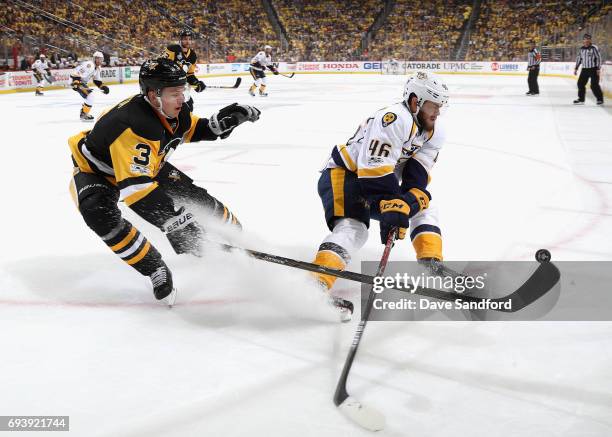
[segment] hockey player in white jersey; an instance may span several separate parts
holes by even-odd
[[[353,136],[344,144],[335,146],[318,182],[318,191],[323,204],[327,224],[331,232],[323,241],[313,263],[331,268],[343,270],[355,252],[367,242],[370,219],[379,220],[381,240],[384,245],[390,232],[393,227],[399,228],[397,239],[404,239],[408,229],[418,260],[422,262],[437,262],[442,260],[442,240],[436,211],[427,188],[431,172],[445,138],[437,120],[441,108],[448,103],[449,94],[447,86],[434,73],[418,72],[409,77],[404,88],[403,101],[379,110],[361,124]],[[327,290],[331,289],[336,278],[328,275],[316,274],[319,283]],[[352,311],[352,303],[333,297],[335,305],[344,311],[345,319]]]
[[[42,91],[44,87],[44,80],[52,84],[53,78],[50,70],[50,66],[44,54],[40,54],[39,58],[33,63],[31,67],[33,71],[34,79],[36,80],[37,84],[35,92],[35,95],[39,96],[43,96],[44,94]]]
[[[267,82],[265,72],[266,68],[273,72],[273,74],[278,75],[279,73],[273,64],[271,55],[272,51],[272,46],[266,45],[263,51],[258,52],[252,59],[251,61],[249,70],[254,80],[254,82],[249,89],[249,94],[252,96],[256,96],[255,92],[259,86],[259,95],[263,97],[269,96],[266,90]]]
[[[93,61],[86,61],[82,63],[75,68],[70,76],[72,89],[78,93],[84,100],[81,108],[80,117],[82,121],[93,121],[94,117],[89,114],[94,100],[93,89],[88,87],[88,83],[93,79],[94,84],[105,94],[109,94],[109,88],[101,82],[101,66],[103,59],[103,54],[97,50],[93,55]]]

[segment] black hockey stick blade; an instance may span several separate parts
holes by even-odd
[[[241,77],[238,77],[235,82],[234,85],[230,86],[216,85],[207,85],[207,88],[220,89],[235,89],[239,87],[241,83],[242,79]]]
[[[472,302],[477,303],[489,300],[491,302],[501,304],[510,302],[510,307],[508,310],[503,306],[490,310],[509,313],[517,312],[530,305],[543,296],[555,286],[560,278],[560,273],[557,267],[551,262],[541,262],[536,270],[519,288],[512,292],[506,293],[503,297],[495,298],[480,297],[434,289],[426,288],[418,288],[414,291],[398,288],[393,289],[440,300],[453,301]]]
[[[295,72],[289,74],[281,73],[279,71],[279,75],[289,78],[293,78],[295,74]]]

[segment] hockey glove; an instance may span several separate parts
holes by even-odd
[[[386,199],[380,200],[379,205],[381,216],[380,222],[381,240],[382,244],[386,244],[389,233],[393,227],[398,227],[397,239],[401,240],[405,238],[406,230],[409,225],[409,219],[422,210],[428,208],[431,196],[427,191],[416,188],[411,188],[408,192],[390,199]]]
[[[76,80],[72,82],[72,89],[78,93],[81,97],[85,99],[93,90],[92,89],[85,86],[79,81],[81,80]]]
[[[398,230],[396,238],[400,240],[405,239],[406,230],[409,225],[409,215],[410,209],[405,200],[404,201],[399,195],[397,198],[389,200],[381,200],[379,206],[381,214],[380,223],[380,234],[382,243],[386,244],[389,233],[395,226]]]
[[[171,245],[177,254],[189,253],[198,256],[202,255],[201,245],[204,234],[204,230],[197,222],[191,212],[187,212],[183,206],[176,213],[176,215],[164,223],[163,227],[167,237]]]
[[[255,122],[259,119],[260,111],[256,108],[251,106],[234,103],[233,104],[225,107],[212,115],[209,120],[209,126],[212,132],[223,139],[224,138],[228,137],[234,128],[247,121]]]
[[[98,88],[105,94],[109,94],[110,91],[108,87],[109,86],[103,85]]]
[[[206,86],[203,81],[197,81],[194,88],[196,92],[200,93],[206,89]]]

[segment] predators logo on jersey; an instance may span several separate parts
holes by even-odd
[[[391,124],[397,119],[397,115],[395,113],[391,112],[386,112],[388,113],[385,113],[382,119],[382,126],[385,127],[389,126]]]

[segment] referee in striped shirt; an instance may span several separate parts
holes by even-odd
[[[539,95],[538,77],[540,68],[541,56],[539,52],[536,47],[535,41],[531,41],[530,44],[531,49],[528,53],[528,84],[529,90],[525,95],[531,96],[535,96]]]
[[[575,76],[580,65],[582,65],[582,69],[579,76],[577,84],[578,88],[578,98],[572,102],[577,105],[581,105],[585,103],[586,85],[590,78],[591,84],[591,89],[597,100],[597,105],[603,105],[603,94],[599,83],[601,64],[601,57],[597,46],[592,44],[590,34],[584,34],[583,46],[581,47],[577,56],[574,74]]]

